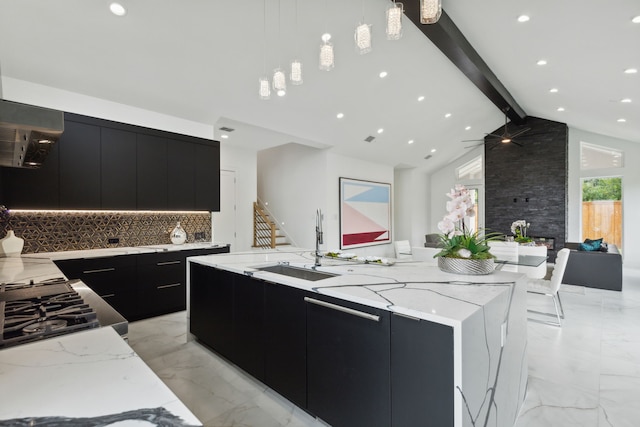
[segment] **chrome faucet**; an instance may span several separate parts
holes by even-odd
[[[321,266],[321,259],[322,255],[320,252],[320,244],[323,244],[322,220],[322,214],[321,209],[317,209],[316,214],[316,226],[315,230],[316,234],[316,239],[315,262],[314,266]]]

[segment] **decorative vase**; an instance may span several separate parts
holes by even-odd
[[[24,240],[16,236],[15,235],[13,230],[8,230],[6,236],[0,240],[0,257],[19,257],[21,253],[24,246]]]
[[[184,244],[186,240],[187,236],[187,234],[183,228],[181,226],[179,221],[178,221],[176,226],[172,231],[170,234],[170,238],[172,243],[177,245]]]
[[[494,270],[495,267],[493,258],[487,259],[468,259],[444,257],[438,257],[438,266],[441,271],[450,273],[468,275],[482,275],[491,274]]]

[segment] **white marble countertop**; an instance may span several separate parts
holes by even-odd
[[[72,418],[101,417],[111,421],[100,425],[115,425],[115,420],[121,420],[120,425],[143,425],[141,414],[158,414],[168,417],[180,417],[171,425],[182,426],[202,425],[202,424],[111,327],[106,327],[71,334],[0,350],[0,425],[18,425],[15,419],[47,417],[43,421],[52,421],[51,417],[71,417],[58,425],[75,426],[83,425],[81,421],[76,424]]]
[[[341,260],[322,259],[322,266],[314,269],[339,275],[317,281],[311,281],[269,272],[257,270],[256,268],[286,262],[292,266],[311,268],[314,262],[313,251],[306,250],[293,253],[271,252],[253,253],[237,253],[192,257],[191,261],[242,274],[250,274],[254,277],[387,310],[448,325],[457,325],[501,295],[511,292],[511,288],[521,275],[517,274],[497,271],[491,274],[478,276],[458,275],[442,272],[438,268],[423,262],[399,262],[391,266],[385,266],[373,264],[360,264]]]

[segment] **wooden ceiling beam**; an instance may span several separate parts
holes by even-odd
[[[404,2],[405,14],[425,35],[438,48],[486,95],[501,111],[505,112],[512,122],[519,125],[524,124],[527,115],[509,92],[499,80],[450,18],[443,9],[441,18],[434,24],[420,24],[420,1]]]

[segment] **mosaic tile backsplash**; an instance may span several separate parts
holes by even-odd
[[[202,241],[211,241],[211,212],[93,212],[19,211],[11,213],[8,221],[4,221],[0,227],[0,238],[5,236],[7,230],[13,229],[16,236],[24,239],[23,253],[34,253],[152,245],[171,244],[169,235],[179,220],[187,235],[187,242]],[[115,244],[108,244],[109,238],[119,238],[119,242]],[[197,240],[194,233],[199,233]]]

